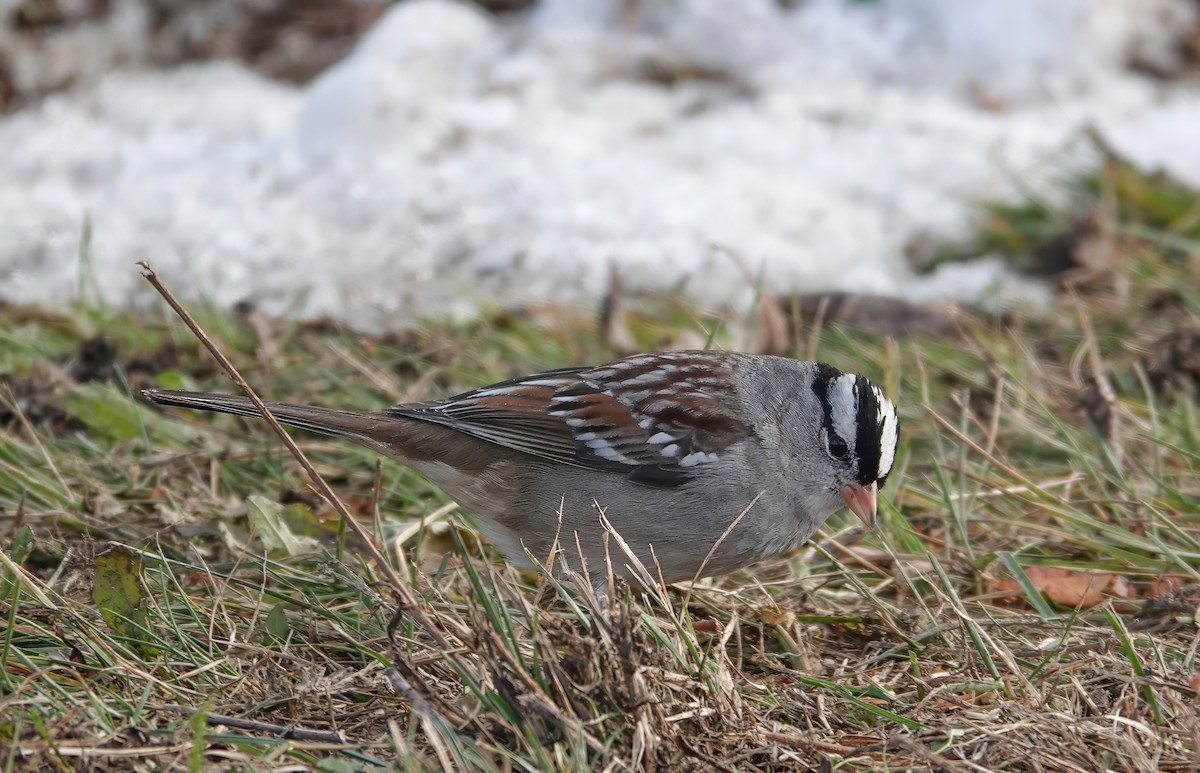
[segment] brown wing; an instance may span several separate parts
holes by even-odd
[[[697,466],[718,460],[718,452],[747,437],[748,428],[731,414],[730,374],[726,356],[709,352],[671,352],[629,357],[597,368],[568,368],[536,374],[464,393],[441,402],[391,408],[393,414],[440,424],[504,447],[562,464],[626,473],[646,483],[673,484],[685,481]]]

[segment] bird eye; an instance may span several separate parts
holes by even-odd
[[[832,434],[827,441],[827,446],[829,454],[836,459],[844,459],[849,451],[848,446],[845,441],[836,434]]]

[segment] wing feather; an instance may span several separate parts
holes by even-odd
[[[676,485],[687,480],[699,465],[716,461],[721,450],[747,437],[748,428],[731,414],[730,372],[725,358],[712,352],[671,352],[652,355],[639,355],[596,368],[576,367],[543,372],[467,392],[439,402],[395,406],[390,413],[449,427],[485,441],[555,463],[624,473],[637,481],[653,485]]]

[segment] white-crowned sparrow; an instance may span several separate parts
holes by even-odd
[[[868,525],[874,524],[877,492],[893,469],[900,423],[893,404],[864,377],[844,373],[824,363],[715,351],[675,351],[637,355],[594,367],[569,367],[514,379],[434,402],[403,404],[381,412],[359,412],[271,402],[266,405],[279,421],[310,431],[346,438],[374,449],[418,471],[480,517],[484,534],[516,564],[530,565],[526,550],[544,563],[557,543],[556,565],[578,569],[581,554],[594,581],[608,571],[601,512],[644,564],[670,582],[730,571],[800,545],[834,512],[846,505]],[[151,389],[143,394],[154,403],[257,417],[259,413],[244,397]],[[617,574],[628,574],[625,556],[610,542],[607,553]],[[742,511],[747,512],[714,551],[713,547]]]

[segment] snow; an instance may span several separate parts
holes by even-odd
[[[758,278],[780,291],[838,289],[906,296],[1011,302],[1038,297],[1036,287],[1007,274],[994,259],[919,276],[911,265],[940,244],[969,235],[980,201],[1054,194],[1054,183],[1095,162],[1081,133],[1090,125],[1138,162],[1200,184],[1200,96],[1193,85],[1160,86],[1129,75],[1124,62],[1134,49],[1161,56],[1169,33],[1187,21],[1187,0],[807,0],[789,11],[775,0],[644,0],[640,5],[596,0],[546,0],[525,19],[505,23],[449,0],[414,0],[394,7],[361,41],[353,54],[302,90],[264,80],[233,64],[209,64],[156,72],[119,72],[0,121],[0,286],[0,297],[19,302],[71,300],[86,285],[114,304],[137,304],[150,296],[133,263],[148,258],[177,293],[229,305],[249,299],[269,313],[332,317],[369,329],[396,327],[430,316],[470,316],[484,301],[594,303],[614,263],[630,287],[684,292],[703,303],[741,302]],[[668,83],[671,71],[700,75]]]

